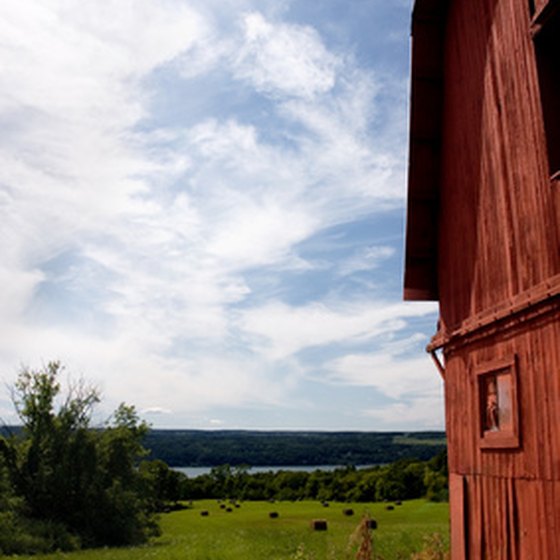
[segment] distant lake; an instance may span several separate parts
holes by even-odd
[[[258,466],[248,468],[248,473],[251,474],[266,472],[277,472],[281,470],[285,471],[300,472],[312,472],[316,470],[328,471],[332,471],[336,469],[344,468],[344,466],[338,465],[322,465],[318,466]],[[176,471],[183,473],[189,478],[193,478],[210,473],[213,467],[171,467]],[[357,469],[370,467],[372,465],[356,466]]]

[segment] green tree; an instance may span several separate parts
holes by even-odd
[[[23,369],[18,376],[12,396],[17,413],[23,425],[23,436],[19,439],[4,440],[0,448],[8,478],[23,504],[22,509],[28,519],[37,520],[55,528],[53,533],[61,534],[67,531],[76,536],[87,546],[125,544],[141,542],[154,532],[155,526],[149,507],[150,497],[145,495],[145,488],[137,468],[139,460],[145,453],[141,443],[147,429],[146,424],[140,421],[133,407],[121,405],[104,429],[93,430],[90,425],[93,408],[99,401],[99,392],[81,382],[71,386],[66,396],[62,395],[59,379],[62,369],[60,362],[52,362],[40,370]],[[54,539],[51,547],[66,548],[59,543]]]
[[[438,502],[441,501],[446,501],[449,499],[448,480],[447,451],[444,451],[432,458],[427,464],[424,477],[424,484],[426,488],[426,496],[429,500]]]
[[[185,476],[181,473],[170,469],[166,463],[160,460],[153,460],[151,461],[142,461],[140,464],[139,472],[144,482],[147,486],[145,494],[151,497],[151,503],[150,508],[154,511],[161,512],[176,504],[181,499]]]
[[[62,369],[59,362],[50,362],[44,370],[34,371],[24,368],[20,373],[14,387],[13,400],[18,415],[24,429],[24,437],[22,441],[12,443],[17,447],[10,453],[17,456],[15,461],[11,460],[12,476],[19,494],[23,497],[31,517],[57,521],[66,520],[69,513],[80,509],[80,490],[90,484],[94,475],[93,461],[94,443],[88,429],[92,407],[100,400],[97,391],[78,384],[71,388],[66,399],[61,401],[59,378]]]

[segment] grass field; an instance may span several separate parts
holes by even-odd
[[[398,435],[393,438],[393,444],[410,445],[437,446],[446,446],[446,439],[444,435],[440,438],[422,438],[405,435]]]
[[[216,501],[196,501],[191,508],[161,516],[162,536],[149,545],[133,548],[103,549],[64,554],[60,553],[35,557],[19,556],[18,560],[29,560],[33,558],[43,560],[272,560],[342,560],[355,558],[349,546],[350,538],[366,512],[378,522],[378,529],[373,531],[375,553],[385,560],[409,559],[411,553],[420,550],[425,536],[439,532],[447,542],[448,536],[448,505],[432,503],[422,500],[411,500],[388,511],[385,504],[343,504],[331,503],[328,508],[317,502],[246,502],[228,512]],[[327,531],[313,531],[310,524],[312,519],[325,519],[329,525]],[[344,515],[343,509],[354,509],[354,516]],[[278,518],[269,517],[270,512],[277,512]],[[201,516],[202,510],[208,510],[208,516]]]

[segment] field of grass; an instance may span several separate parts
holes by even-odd
[[[373,533],[375,553],[385,560],[409,559],[411,553],[422,549],[424,536],[438,533],[448,540],[448,505],[433,503],[422,500],[411,500],[388,511],[385,504],[345,504],[331,503],[328,508],[317,502],[245,502],[236,507],[230,506],[232,511],[228,512],[216,501],[196,501],[191,508],[166,514],[161,517],[162,536],[149,545],[133,548],[103,549],[64,554],[58,553],[35,557],[19,556],[18,560],[170,560],[340,560],[355,558],[348,542],[364,514],[368,514],[378,522],[378,528]],[[312,531],[311,524],[312,519],[325,519],[329,525],[327,531]],[[343,510],[353,508],[354,516],[344,515]],[[270,518],[270,512],[277,512],[278,518]],[[208,511],[208,516],[200,515],[203,510]]]
[[[446,446],[446,440],[445,436],[438,438],[423,438],[406,435],[398,435],[393,438],[393,443],[402,445],[427,446]]]

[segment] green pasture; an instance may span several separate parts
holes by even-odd
[[[446,445],[446,440],[445,436],[438,438],[425,438],[406,435],[398,435],[393,438],[392,444],[420,446],[431,446],[429,447],[438,446],[442,447]]]
[[[378,529],[372,531],[375,551],[384,560],[406,559],[423,547],[425,537],[437,533],[448,539],[448,505],[420,500],[414,500],[395,505],[393,510],[386,509],[388,504],[349,504],[331,503],[326,507],[317,502],[245,502],[236,507],[228,502],[220,503],[214,500],[197,501],[187,509],[161,515],[162,535],[150,544],[139,547],[115,549],[99,549],[65,554],[58,553],[35,557],[18,556],[18,560],[143,560],[344,560],[354,557],[349,542],[362,517],[367,514],[377,521]],[[327,520],[327,531],[313,531],[310,522],[315,519]],[[344,515],[344,509],[353,509],[354,515]],[[270,512],[278,513],[278,518],[270,518]],[[208,511],[208,516],[200,515],[203,510]],[[222,505],[232,508],[229,513]]]

